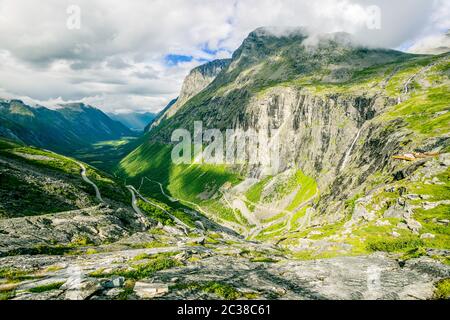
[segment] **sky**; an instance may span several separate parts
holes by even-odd
[[[352,33],[362,42],[370,46],[394,48],[406,51],[417,51],[424,46],[433,45],[442,40],[442,36],[450,27],[450,0],[318,0],[312,1],[292,0],[47,0],[0,0],[0,98],[17,98],[31,104],[38,104],[53,108],[61,103],[79,101],[95,106],[107,112],[151,111],[157,112],[178,95],[183,79],[191,69],[210,60],[229,57],[251,31],[261,26],[306,27],[313,33],[322,33],[342,31]]]

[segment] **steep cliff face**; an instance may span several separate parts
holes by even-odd
[[[448,180],[438,178],[448,170],[449,133],[448,93],[449,89],[448,54],[437,56],[416,56],[390,50],[364,48],[354,44],[347,35],[337,34],[320,37],[313,42],[300,29],[280,35],[266,29],[258,29],[249,36],[234,54],[231,62],[209,86],[190,99],[169,118],[151,130],[148,142],[122,161],[121,171],[138,179],[144,176],[157,176],[171,195],[200,205],[206,213],[227,221],[240,232],[250,238],[275,241],[290,248],[304,248],[301,240],[313,231],[319,243],[335,245],[336,239],[327,239],[331,232],[319,228],[337,228],[331,235],[340,239],[339,250],[357,250],[361,244],[354,244],[348,234],[356,230],[362,234],[356,237],[364,243],[367,236],[359,229],[378,222],[380,228],[393,223],[388,237],[406,236],[394,225],[404,218],[408,232],[418,232],[413,226],[418,220],[426,199],[448,199]],[[193,129],[193,121],[202,121],[205,128],[253,130],[270,137],[266,146],[257,143],[246,145],[248,154],[266,153],[274,139],[280,140],[279,162],[275,171],[268,170],[262,163],[227,166],[195,165],[187,167],[168,165],[163,174],[150,164],[144,164],[171,152],[170,135],[175,128]],[[413,200],[417,216],[414,221],[412,207],[404,208],[407,218],[398,213],[395,222],[385,222],[383,214],[390,208],[397,208],[395,203],[407,203],[420,189],[425,198]],[[448,210],[448,204],[436,202],[438,210]],[[434,179],[437,184],[426,190],[426,181]],[[432,235],[444,242],[445,234]],[[154,188],[148,187],[147,192],[160,192]],[[434,197],[434,193],[443,193],[444,197]],[[223,171],[229,172],[229,184]]]
[[[191,98],[207,87],[223,69],[227,67],[229,63],[229,59],[223,59],[221,60],[215,60],[193,69],[185,79],[182,86],[179,97],[175,100],[171,101],[168,106],[160,116],[155,121],[150,127],[156,127],[163,119],[167,119],[171,117]]]

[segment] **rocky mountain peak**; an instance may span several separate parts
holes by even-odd
[[[232,59],[217,59],[194,68],[184,80],[180,94],[176,101],[172,100],[157,119],[152,124],[150,128],[157,126],[161,121],[163,119],[172,117],[186,102],[204,89],[217,77],[220,72],[228,67]]]
[[[193,69],[190,73],[191,74],[197,72],[201,74],[205,77],[213,77],[217,76],[218,73],[229,65],[230,61],[230,59],[217,59],[215,60],[214,60],[199,66]]]

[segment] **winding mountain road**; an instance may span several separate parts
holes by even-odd
[[[204,210],[197,204],[193,202],[182,199],[174,198],[168,195],[164,192],[162,192],[163,195],[171,201],[174,202],[173,200],[177,201],[183,204],[187,204],[195,208],[199,212],[210,219],[211,219],[223,227],[230,229],[234,231],[239,230],[238,232],[245,232],[245,228],[242,226],[236,223],[226,220],[223,219],[216,216],[216,217],[213,216]],[[160,186],[162,191],[163,191],[162,184],[157,181],[152,180],[146,177],[144,178],[153,183],[158,183]]]
[[[135,212],[140,215],[144,215],[140,209],[137,204],[137,201],[136,196],[134,191],[134,187],[128,185],[127,188],[130,192],[132,196],[132,207]]]
[[[104,202],[101,196],[99,189],[96,184],[89,179],[86,175],[86,169],[84,165],[82,163],[78,162],[77,163],[81,168],[81,175],[83,180],[94,187],[96,195],[96,197],[100,202]]]
[[[132,206],[135,211],[139,214],[143,214],[142,213],[137,205],[136,193],[139,198],[140,198],[145,202],[161,210],[165,213],[177,224],[184,230],[185,234],[188,234],[188,230],[191,229],[191,228],[179,219],[173,215],[161,206],[149,200],[141,195],[133,186],[129,185],[127,185],[128,190],[131,192],[132,196]]]
[[[179,202],[179,199],[177,199],[173,197],[169,196],[171,195],[166,194],[163,188],[163,186],[160,182],[152,180],[147,177],[144,177],[144,179],[146,179],[151,182],[156,183],[159,185],[161,192],[164,196],[172,202]]]

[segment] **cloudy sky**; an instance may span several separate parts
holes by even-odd
[[[346,31],[354,34],[361,40],[371,45],[407,50],[420,47],[421,43],[434,43],[450,28],[450,0],[317,0],[313,1],[291,0],[68,0],[0,0],[0,98],[17,98],[51,107],[66,101],[83,101],[110,112],[124,112],[128,110],[157,111],[178,94],[184,76],[195,66],[212,59],[229,57],[250,31],[260,26],[305,26],[316,32]],[[80,29],[76,23],[77,11],[73,5],[80,9]]]

